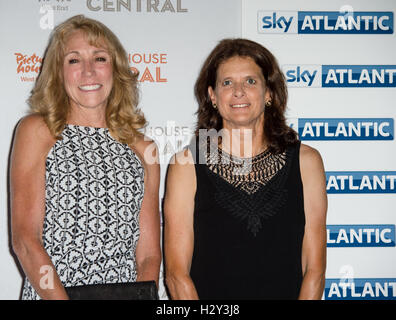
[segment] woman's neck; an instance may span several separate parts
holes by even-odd
[[[105,112],[98,112],[98,110],[93,110],[78,108],[77,110],[73,108],[72,108],[70,113],[67,119],[67,123],[70,124],[84,126],[92,127],[103,128],[107,127],[106,121]]]
[[[250,128],[236,129],[231,129],[223,128],[222,133],[221,148],[226,152],[234,156],[244,158],[250,158],[255,156],[259,154],[265,150],[267,146],[264,137],[263,130],[255,130]]]

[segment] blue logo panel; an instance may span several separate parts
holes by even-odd
[[[264,33],[269,34],[280,33],[284,34],[297,33],[297,11],[258,11],[258,33]]]
[[[394,140],[394,118],[300,118],[298,121],[298,132],[301,140]]]
[[[328,194],[345,193],[359,194],[396,193],[395,183],[396,183],[396,171],[326,171],[326,188]]]
[[[331,11],[327,12],[313,11],[298,11],[298,33],[301,34],[393,34],[394,25],[393,12],[343,12]]]
[[[282,68],[286,78],[289,87],[320,87],[322,86],[321,82],[322,78],[321,73],[322,65],[283,65]]]
[[[395,225],[327,225],[327,247],[395,247]]]
[[[327,300],[396,300],[396,278],[360,278],[352,279],[354,278],[334,279],[330,278],[325,281],[324,299]]]
[[[328,11],[263,11],[259,10],[257,17],[257,23],[258,33],[275,34],[368,34],[393,34],[394,30],[394,21],[393,12],[387,11],[348,12]]]
[[[369,88],[392,87],[396,87],[396,65],[282,65],[282,69],[285,75],[289,87],[314,87],[337,88]]]
[[[392,87],[396,87],[396,65],[322,65],[322,87]]]

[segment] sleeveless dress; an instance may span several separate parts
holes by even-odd
[[[200,299],[298,299],[302,278],[301,254],[305,223],[304,205],[299,164],[299,156],[300,142],[288,147],[284,153],[274,154],[266,151],[252,158],[235,158],[217,148],[214,153],[202,146],[190,148],[196,160],[195,167],[197,186],[195,198],[194,225],[194,248],[190,273]]]
[[[136,269],[135,253],[139,235],[139,214],[142,202],[144,189],[144,169],[141,162],[134,152],[125,144],[121,144],[111,137],[107,128],[97,128],[72,125],[66,125],[62,135],[63,139],[57,141],[49,152],[46,161],[46,176],[45,215],[43,227],[43,244],[54,265],[62,283],[66,287],[86,284],[135,282],[137,274]],[[35,300],[40,298],[26,277],[22,295],[22,300]],[[43,281],[44,285],[49,285],[49,281]],[[43,268],[43,275],[49,270]]]

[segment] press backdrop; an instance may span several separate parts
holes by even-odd
[[[273,52],[283,69],[288,81],[290,97],[287,122],[298,131],[303,142],[317,148],[323,156],[328,180],[329,205],[328,216],[328,263],[324,299],[396,299],[395,194],[396,167],[395,162],[394,120],[396,112],[396,62],[394,53],[396,49],[393,16],[396,6],[396,1],[386,0],[319,1],[201,0],[2,0],[0,4],[1,66],[0,86],[3,110],[0,131],[1,165],[0,204],[3,213],[0,217],[0,299],[19,299],[23,276],[10,248],[10,223],[8,178],[9,154],[13,132],[18,121],[27,111],[26,100],[37,76],[50,33],[57,24],[76,14],[82,14],[101,21],[113,30],[127,50],[131,66],[140,72],[141,107],[149,122],[146,134],[156,140],[161,154],[161,200],[163,195],[165,173],[170,157],[188,143],[195,121],[196,102],[193,95],[193,87],[202,63],[213,47],[223,38],[243,36],[261,43]],[[167,298],[161,272],[160,298]]]

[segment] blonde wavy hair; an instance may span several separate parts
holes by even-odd
[[[138,107],[139,97],[137,74],[132,72],[129,65],[126,51],[112,31],[100,22],[81,15],[77,15],[58,25],[54,30],[45,53],[41,70],[28,102],[30,106],[30,113],[42,115],[52,135],[57,139],[61,139],[61,134],[65,126],[70,109],[70,103],[63,84],[63,65],[66,43],[73,32],[80,30],[84,32],[91,46],[105,47],[111,55],[113,67],[113,87],[108,98],[108,104],[106,108],[106,123],[113,137],[122,143],[133,144],[138,137],[142,137],[142,133],[137,131],[146,125],[145,117]]]

